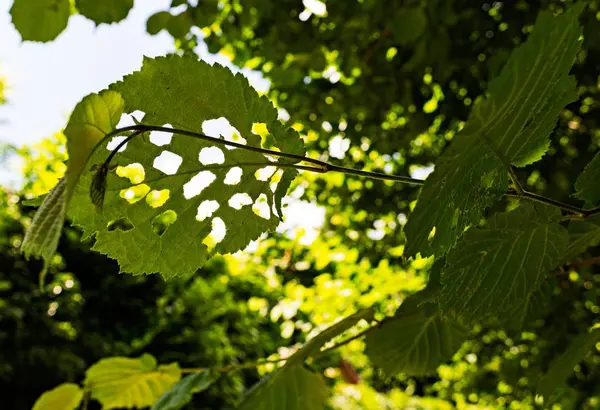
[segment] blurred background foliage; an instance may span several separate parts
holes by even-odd
[[[12,409],[29,409],[40,393],[65,381],[81,382],[84,369],[102,357],[150,352],[162,363],[176,360],[186,367],[220,366],[289,354],[289,349],[337,319],[375,302],[381,316],[392,313],[406,296],[424,287],[431,264],[430,259],[403,260],[403,226],[417,196],[417,187],[339,175],[302,175],[293,188],[293,198],[320,206],[325,216],[323,225],[313,228],[299,226],[271,234],[244,253],[215,259],[194,275],[165,282],[158,276],[119,276],[116,263],[90,251],[90,243],[81,242],[78,230],[66,227],[44,291],[37,287],[38,263],[24,261],[18,250],[33,209],[22,202],[47,192],[64,172],[64,137],[59,133],[35,145],[17,149],[23,161],[24,186],[19,192],[3,189],[0,195],[0,377],[5,407]],[[438,155],[462,126],[473,103],[500,69],[512,49],[525,39],[540,9],[563,10],[571,1],[504,2],[453,0],[440,1],[314,0],[211,0],[197,1],[173,0],[172,7],[149,18],[146,30],[152,34],[164,30],[171,34],[180,54],[204,56],[207,52],[225,54],[235,65],[259,71],[271,83],[267,94],[280,109],[280,117],[302,133],[310,155],[351,167],[425,178]],[[593,322],[600,311],[600,269],[589,266],[557,273],[544,314],[520,332],[490,323],[479,325],[452,360],[440,366],[435,376],[420,378],[402,376],[386,377],[369,363],[359,339],[314,363],[332,385],[331,409],[519,409],[550,408],[535,399],[535,385],[551,360],[565,350],[569,341]],[[599,104],[600,80],[600,3],[592,0],[583,16],[584,44],[573,72],[579,85],[580,99],[563,110],[548,155],[534,165],[517,171],[529,190],[570,203],[575,179],[600,146]],[[600,356],[597,352],[578,365],[553,409],[600,409]],[[270,366],[227,374],[208,390],[196,396],[189,409],[229,408]],[[340,363],[343,358],[361,378],[357,385]]]

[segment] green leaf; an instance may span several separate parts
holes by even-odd
[[[126,18],[133,5],[134,1],[132,0],[105,0],[101,1],[93,0],[76,0],[75,3],[76,7],[80,14],[95,22],[97,25],[103,23],[109,23],[107,24],[118,22]]]
[[[401,373],[413,376],[423,376],[433,374],[439,365],[450,358],[461,345],[468,335],[463,327],[447,318],[442,317],[440,313],[436,311],[429,313],[423,311],[403,312],[385,323],[379,328],[367,334],[366,341],[366,353],[374,364],[382,369],[389,376]]]
[[[279,208],[283,190],[292,181],[287,176],[276,196],[270,187],[278,164],[262,154],[238,148],[230,149],[212,142],[175,134],[167,145],[156,146],[146,136],[132,139],[110,164],[117,169],[108,173],[106,195],[102,215],[96,212],[87,194],[92,180],[88,174],[81,180],[70,214],[74,223],[82,228],[86,237],[96,234],[95,250],[118,260],[122,271],[132,273],[160,273],[166,278],[195,272],[214,254],[232,253],[244,248],[266,231],[275,229],[280,221],[273,210],[275,202]],[[260,137],[252,133],[253,123],[264,123],[274,133],[280,136],[276,110],[266,98],[258,96],[244,77],[218,65],[210,66],[204,62],[176,56],[145,60],[142,69],[110,87],[122,93],[125,103],[125,112],[141,111],[145,113],[141,123],[160,126],[167,124],[179,129],[202,132],[204,121],[225,116],[249,146],[261,147]],[[171,176],[153,166],[161,154],[170,156],[181,163],[176,173]],[[119,176],[119,169],[137,163],[141,179],[135,183],[128,178]],[[301,143],[297,133],[285,131],[284,139],[276,138],[276,147],[281,150],[287,145]],[[215,150],[221,158],[211,164],[199,162],[199,155],[204,149]],[[103,163],[108,154],[104,145],[97,151],[88,165]],[[258,180],[254,173],[266,165],[274,166],[264,180]],[[236,166],[243,172],[240,181],[230,182],[228,174]],[[113,221],[126,220],[132,229],[112,229]],[[166,201],[156,203],[151,199],[162,192]],[[245,199],[243,205],[234,205],[236,195]],[[253,209],[261,206],[264,212],[260,217]],[[198,193],[201,181],[208,185]]]
[[[69,383],[63,383],[55,388],[44,393],[36,401],[32,410],[74,410],[78,408],[84,394],[83,390],[76,384]]]
[[[329,391],[321,376],[304,368],[304,361],[309,357],[317,354],[323,345],[362,320],[371,320],[373,316],[373,309],[363,309],[328,328],[310,340],[298,351],[287,360],[285,365],[268,376],[250,390],[240,405],[240,409],[254,410],[267,409],[284,409],[288,410],[315,409],[324,409],[326,401],[329,395]]]
[[[564,353],[552,361],[547,372],[539,381],[537,387],[537,393],[542,395],[547,399],[551,396],[553,392],[562,387],[566,384],[566,380],[573,371],[574,367],[583,360],[588,353],[600,340],[600,330],[596,329],[590,332],[586,332],[576,337],[570,344]]]
[[[276,188],[274,202],[275,200],[275,207],[280,220],[283,220],[282,201],[288,190],[291,184],[298,174],[298,171],[295,169],[288,169],[290,168],[284,170],[281,179]]]
[[[555,284],[554,280],[549,278],[543,280],[535,291],[531,292],[522,300],[510,306],[505,315],[500,316],[501,321],[509,328],[521,332],[527,324],[543,316],[549,305]]]
[[[581,199],[594,204],[600,202],[600,153],[598,153],[587,165],[577,179],[575,184],[576,196]]]
[[[416,206],[404,228],[407,239],[405,255],[414,256],[420,252],[423,256],[435,254],[440,256],[453,246],[469,225],[479,223],[483,211],[498,201],[508,187],[508,176],[505,164],[521,167],[539,160],[547,150],[550,134],[563,107],[576,99],[576,85],[574,79],[567,75],[574,61],[580,46],[581,29],[578,23],[578,17],[584,7],[582,2],[573,6],[565,13],[555,17],[549,12],[541,12],[531,34],[525,43],[513,51],[501,74],[490,83],[487,98],[482,98],[477,101],[465,126],[438,160],[434,171],[427,179]]]
[[[440,305],[445,312],[470,320],[480,319],[489,315],[502,313],[509,307],[522,302],[539,287],[542,280],[560,263],[564,249],[568,243],[568,232],[558,222],[561,216],[561,212],[548,206],[535,206],[528,204],[524,204],[515,210],[494,215],[484,228],[471,228],[448,254],[445,268],[441,272],[442,289],[439,296]]]
[[[146,29],[149,34],[154,35],[158,34],[162,30],[166,28],[168,23],[172,17],[172,15],[166,11],[162,11],[154,14],[148,18],[146,25]]]
[[[308,370],[301,365],[287,366],[277,371],[270,376],[265,378],[248,393],[239,407],[240,410],[270,410],[274,409],[297,410],[324,410],[329,394],[329,390],[321,376]]]
[[[21,249],[27,259],[32,256],[43,258],[45,264],[39,279],[42,283],[48,264],[55,252],[57,247],[68,206],[81,174],[95,144],[115,127],[119,120],[123,107],[123,101],[117,92],[106,91],[99,94],[92,94],[84,98],[74,109],[64,133],[67,138],[67,146],[69,157],[66,174],[50,192],[45,198],[35,215],[31,225],[26,234]]]
[[[153,406],[151,410],[177,410],[182,408],[192,400],[192,395],[205,390],[215,381],[208,370],[197,373],[188,375],[182,379],[169,390],[163,394],[157,402]]]
[[[67,26],[70,15],[70,7],[69,0],[15,0],[10,11],[15,28],[19,31],[23,40],[45,42],[55,39]]]
[[[156,359],[150,355],[145,354],[138,358],[115,357],[102,359],[90,367],[86,372],[85,387],[91,390],[91,397],[99,401],[105,410],[124,407],[126,408],[151,406],[181,378],[181,372],[177,363],[157,366]]]
[[[576,220],[570,221],[568,228],[569,234],[569,244],[563,258],[562,262],[569,262],[592,246],[597,246],[600,242],[600,215],[596,215],[585,220]]]
[[[414,7],[416,8],[404,8],[399,10],[395,17],[391,28],[394,39],[401,45],[405,45],[412,44],[422,36],[427,26],[427,19],[423,9]]]

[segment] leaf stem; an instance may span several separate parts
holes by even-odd
[[[112,158],[124,144],[139,134],[152,131],[164,132],[186,136],[210,142],[219,145],[229,146],[266,155],[294,160],[298,163],[285,163],[273,162],[265,163],[265,166],[288,167],[320,173],[337,172],[374,179],[385,180],[420,186],[424,185],[425,181],[405,176],[392,175],[355,169],[334,165],[324,161],[300,155],[277,151],[243,144],[214,137],[191,131],[146,124],[138,124],[120,128],[118,128],[105,135],[93,148],[88,158],[88,162],[98,147],[102,145],[107,139],[133,131],[111,154],[103,164],[107,167]],[[542,203],[562,209],[579,217],[586,218],[600,213],[600,207],[587,210],[558,201],[547,197],[524,190],[520,184],[510,164],[506,164],[500,155],[499,158],[507,168],[514,186],[503,194],[507,197],[514,197],[530,201]],[[242,164],[229,164],[219,166],[223,168],[239,166]],[[249,163],[245,166],[263,166],[256,163]],[[300,161],[314,165],[310,166],[298,164]],[[189,173],[198,171],[189,171]]]
[[[281,358],[279,359],[267,360],[263,359],[253,362],[244,363],[236,365],[231,364],[220,368],[185,368],[181,369],[181,374],[197,373],[205,371],[210,370],[217,373],[226,373],[231,371],[235,371],[244,369],[253,368],[263,365],[268,364],[276,364],[289,359],[287,358]]]

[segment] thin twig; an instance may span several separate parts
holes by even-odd
[[[569,267],[579,269],[590,266],[600,263],[600,256],[596,256],[585,260],[573,262],[569,263]],[[562,266],[557,269],[551,273],[551,276],[561,276],[569,273],[568,269],[564,269],[566,268]]]
[[[190,131],[145,124],[139,124],[116,129],[104,136],[93,148],[88,158],[88,162],[96,149],[109,138],[132,131],[144,132],[157,131],[187,136],[220,145],[229,146],[267,155],[295,160],[298,163],[290,164],[273,162],[271,166],[280,167],[290,167],[322,173],[331,172],[336,172],[376,179],[392,181],[419,186],[424,185],[424,180],[407,177],[360,170],[334,165],[324,161],[300,155],[266,149],[225,140]],[[503,195],[546,204],[556,207],[582,218],[586,218],[600,213],[600,207],[587,210],[545,197],[522,189],[515,177],[513,181],[515,188],[510,188]],[[307,162],[317,167],[308,167],[298,162]],[[130,135],[119,146],[137,135]],[[229,163],[229,167],[237,166]]]
[[[197,373],[209,370],[213,372],[220,373],[226,373],[231,371],[235,371],[244,369],[253,368],[263,365],[268,364],[276,364],[289,359],[290,358],[280,358],[282,359],[264,360],[259,360],[254,362],[244,363],[237,365],[229,365],[219,368],[185,368],[181,369],[181,373],[186,374],[193,373]]]
[[[371,331],[381,326],[378,324],[367,328],[355,335],[326,349],[319,351],[312,356],[314,358],[328,353],[364,336]]]

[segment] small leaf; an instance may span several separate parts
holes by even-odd
[[[439,297],[440,306],[447,313],[461,317],[468,321],[481,319],[489,315],[505,312],[510,307],[523,301],[537,290],[543,278],[553,270],[561,261],[562,253],[568,242],[568,232],[557,222],[562,215],[549,206],[533,206],[525,203],[515,210],[494,215],[485,228],[471,228],[447,256],[446,265],[441,274],[442,288]]]
[[[158,34],[161,30],[166,29],[168,23],[172,17],[172,15],[165,11],[161,11],[154,14],[148,18],[146,25],[146,29],[149,34],[154,35]]]
[[[21,249],[27,259],[32,256],[44,258],[44,267],[39,277],[42,284],[48,264],[56,250],[69,203],[73,193],[94,146],[101,138],[114,129],[120,118],[123,107],[123,101],[119,94],[111,91],[106,91],[99,94],[91,94],[84,98],[75,108],[65,129],[64,133],[67,138],[67,147],[69,154],[69,159],[66,174],[45,198],[35,215],[31,225],[26,234]]]
[[[239,407],[240,410],[271,410],[275,409],[296,410],[324,410],[329,393],[329,389],[321,376],[308,370],[301,365],[286,366],[265,378],[251,390],[247,394]]]
[[[593,330],[590,332],[586,332],[576,337],[570,344],[565,352],[551,362],[548,372],[539,380],[537,387],[537,393],[543,395],[547,399],[558,389],[564,386],[568,377],[573,371],[575,365],[582,361],[589,351],[593,349],[596,344],[600,341],[600,330]]]
[[[197,373],[188,375],[182,379],[168,391],[164,393],[154,405],[151,410],[177,410],[182,408],[192,400],[192,395],[205,390],[215,381],[208,370]]]
[[[103,23],[113,23],[118,22],[126,18],[133,5],[134,1],[132,0],[105,0],[101,1],[93,0],[76,0],[75,3],[76,7],[80,14],[95,22],[97,25]]]
[[[285,169],[275,191],[274,201],[278,216],[280,220],[283,220],[282,201],[286,194],[291,184],[295,178],[298,174],[298,170],[289,168]]]
[[[466,329],[449,319],[444,318],[437,312],[428,313],[424,311],[416,311],[409,313],[403,313],[385,322],[380,328],[368,333],[366,340],[366,353],[374,364],[381,368],[387,375],[391,376],[401,373],[412,376],[423,376],[433,374],[439,365],[450,358],[461,345],[467,336]]]
[[[596,215],[585,220],[576,220],[570,221],[568,228],[569,234],[569,244],[565,253],[562,259],[563,262],[569,262],[591,247],[596,246],[600,243],[600,215]]]
[[[310,340],[287,360],[285,365],[266,377],[251,389],[243,400],[240,409],[250,410],[273,409],[300,410],[307,409],[311,410],[324,409],[329,392],[321,376],[304,368],[304,361],[309,357],[317,354],[323,345],[362,320],[371,320],[373,316],[373,309],[363,309],[326,329]]]
[[[85,385],[91,392],[92,397],[100,402],[105,410],[124,407],[126,408],[151,406],[181,378],[181,372],[177,363],[157,366],[155,358],[150,355],[146,354],[137,359],[122,357],[105,358],[90,367],[86,373]]]
[[[15,28],[19,31],[23,40],[46,42],[55,39],[67,26],[70,15],[70,7],[69,0],[15,0],[10,11]]]
[[[577,197],[589,203],[595,204],[600,202],[600,153],[598,153],[584,169],[577,179],[575,184],[576,194]]]
[[[564,106],[577,98],[575,79],[568,75],[580,47],[581,29],[577,20],[585,5],[583,1],[572,6],[563,14],[554,17],[550,11],[541,12],[527,41],[512,52],[500,75],[491,82],[488,88],[488,97],[478,99],[464,127],[437,161],[433,173],[427,178],[416,205],[404,229],[407,239],[404,255],[410,257],[420,253],[423,257],[435,254],[438,258],[451,248],[469,225],[477,225],[483,216],[483,211],[497,202],[508,188],[508,172],[503,162],[522,167],[537,161],[546,153],[550,141],[548,137],[555,127],[557,118]]]
[[[69,383],[64,383],[42,394],[35,403],[32,410],[74,410],[78,408],[84,394],[83,390],[76,384]]]

